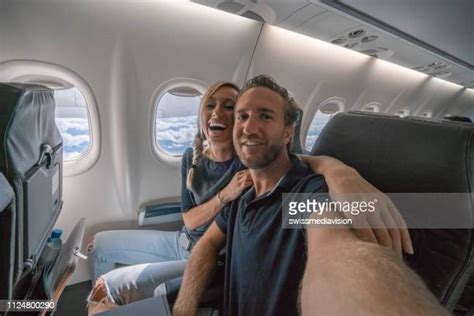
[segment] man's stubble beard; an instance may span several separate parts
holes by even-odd
[[[250,169],[257,170],[266,168],[268,166],[277,158],[284,146],[283,146],[282,142],[280,142],[275,144],[271,145],[267,152],[259,159],[248,160],[242,157],[243,156],[241,153],[241,149],[238,150],[239,157],[244,165],[245,166]]]

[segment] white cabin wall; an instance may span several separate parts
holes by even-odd
[[[84,173],[64,178],[64,206],[57,225],[63,228],[67,237],[76,221],[83,216],[87,218],[86,238],[98,231],[116,228],[131,228],[136,226],[138,206],[151,200],[170,199],[179,200],[181,183],[179,163],[167,164],[155,157],[151,148],[151,121],[150,116],[153,112],[152,98],[158,86],[173,78],[193,78],[208,85],[219,80],[232,80],[241,86],[244,80],[261,27],[261,23],[191,3],[161,2],[98,2],[67,3],[59,1],[5,1],[1,10],[0,31],[7,36],[1,40],[0,81],[2,80],[1,62],[27,59],[57,64],[76,73],[90,85],[97,102],[100,121],[101,151],[97,163]],[[88,268],[82,263],[72,283],[88,279]]]
[[[336,96],[345,99],[345,111],[352,110],[359,110],[369,103],[374,102],[380,103],[380,112],[395,113],[404,109],[410,109],[410,115],[416,114],[420,115],[424,112],[433,112],[433,116],[442,111],[448,103],[454,109],[466,103],[474,103],[473,95],[466,92],[463,98],[459,97],[460,92],[467,90],[460,86],[381,60],[377,59],[334,45],[272,26],[264,26],[252,63],[248,77],[264,73],[272,75],[293,92],[298,102],[305,112],[303,124],[303,129],[308,127],[317,106],[329,98]]]

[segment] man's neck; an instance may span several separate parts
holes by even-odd
[[[254,170],[256,169],[250,169],[250,173],[255,187],[256,197],[260,196],[272,190],[281,178],[287,173],[291,166],[291,162],[285,147],[278,156],[271,164],[266,167],[262,169]]]

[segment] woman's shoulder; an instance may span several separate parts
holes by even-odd
[[[192,159],[193,153],[193,148],[191,147],[187,147],[184,152],[183,155],[183,157],[187,157],[185,158],[191,157]]]
[[[189,147],[187,148],[186,148],[183,154],[182,158],[182,162],[183,166],[191,166],[193,157],[193,148]]]

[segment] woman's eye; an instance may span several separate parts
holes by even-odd
[[[206,105],[207,108],[212,109],[215,107],[215,104],[210,103]]]
[[[229,110],[233,111],[234,107],[234,103],[229,103],[231,104],[227,104],[223,107],[227,110]]]

